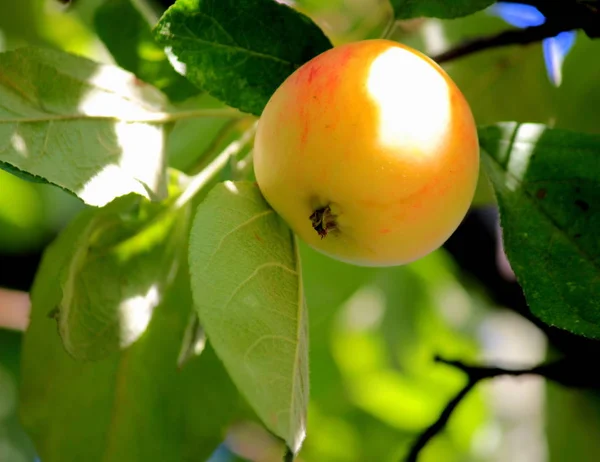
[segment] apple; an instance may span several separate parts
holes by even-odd
[[[269,100],[260,118],[254,144],[254,164],[256,180],[265,199],[301,239],[320,252],[345,262],[367,266],[387,266],[405,264],[424,256],[441,246],[459,225],[469,208],[477,185],[479,168],[479,151],[476,127],[470,108],[462,93],[441,67],[420,52],[393,41],[376,39],[346,44],[330,49],[304,64],[285,80]]]

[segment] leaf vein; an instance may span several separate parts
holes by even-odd
[[[295,63],[270,55],[249,49],[243,48],[239,46],[234,46],[202,39],[196,36],[192,37],[183,37],[179,36],[177,40],[186,41],[190,41],[209,45],[214,47],[225,48],[241,53],[254,56],[264,60],[276,62],[295,69],[298,67]],[[198,50],[193,54],[201,54],[202,50]]]
[[[255,221],[261,218],[270,214],[274,213],[274,210],[270,209],[255,215],[249,219],[242,223],[236,226],[222,236],[217,245],[212,253],[208,258],[205,268],[206,269],[208,268],[212,260],[220,250],[225,240],[232,236],[236,232],[251,224]]]

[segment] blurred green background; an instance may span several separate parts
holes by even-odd
[[[510,297],[499,303],[498,288],[516,289],[513,280],[503,279],[496,260],[497,230],[491,197],[482,180],[476,206],[446,247],[411,265],[389,269],[358,268],[330,260],[302,246],[303,269],[310,320],[311,399],[307,439],[299,460],[310,462],[398,461],[418,433],[436,419],[445,404],[465,382],[460,372],[433,362],[434,355],[471,361],[526,366],[542,361],[549,352],[545,337],[538,329],[508,308]],[[459,407],[445,432],[427,445],[422,461],[566,462],[600,460],[600,400],[596,393],[570,390],[533,378],[496,380],[478,387]],[[554,88],[547,79],[540,45],[514,46],[473,55],[444,66],[467,97],[479,125],[508,120],[539,123],[586,132],[600,132],[600,59],[600,41],[593,42],[580,32],[575,47],[564,63],[562,87]],[[28,291],[41,251],[83,205],[54,187],[26,182],[0,170],[0,286]],[[53,0],[0,0],[0,50],[31,44],[58,48],[110,63],[110,56],[93,31],[93,13],[102,0],[79,0],[68,8]],[[391,8],[385,0],[299,0],[292,5],[312,17],[335,43],[380,36],[391,20]],[[34,447],[19,425],[16,407],[18,396],[20,333],[0,329],[0,462],[34,461]],[[392,38],[434,55],[468,38],[491,34],[510,26],[484,12],[453,21],[414,20],[396,24]],[[213,461],[238,460],[279,461],[278,444],[260,428],[250,424],[233,429],[227,447],[215,454]],[[189,165],[190,148],[181,143],[185,133],[196,133],[196,143],[208,146],[221,128],[198,121],[177,124],[168,143],[172,164],[182,169]],[[474,266],[464,269],[465,254]],[[478,275],[493,272],[495,279]]]

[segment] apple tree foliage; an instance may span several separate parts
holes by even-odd
[[[19,47],[0,53],[0,168],[24,179],[52,184],[80,199],[86,206],[47,248],[32,291],[32,319],[24,340],[20,400],[20,416],[43,462],[205,460],[218,447],[230,426],[243,419],[258,422],[295,454],[314,437],[307,416],[310,405],[340,407],[342,392],[350,395],[364,428],[382,427],[388,455],[401,454],[395,426],[412,435],[432,420],[461,378],[455,375],[442,387],[429,377],[431,393],[382,373],[376,356],[354,362],[343,354],[357,344],[378,350],[370,333],[348,330],[337,335],[332,356],[309,364],[309,357],[327,346],[324,330],[332,327],[333,307],[350,298],[358,285],[386,286],[389,303],[419,305],[425,313],[432,303],[425,285],[430,269],[442,280],[453,281],[437,255],[403,269],[378,270],[349,267],[309,252],[264,200],[252,180],[251,149],[254,126],[271,94],[300,65],[334,45],[311,17],[275,0],[178,0],[160,17],[142,0],[104,0],[92,14],[91,26],[113,59],[113,64],[101,63],[60,49],[38,46]],[[555,128],[536,113],[528,120],[482,116],[479,133],[482,163],[498,204],[506,253],[532,313],[546,324],[590,339],[600,339],[600,135]],[[391,21],[425,17],[443,20],[469,16],[492,5],[491,0],[390,0]],[[402,407],[403,390],[413,390],[421,410],[408,420],[392,416],[365,392],[374,388]],[[382,334],[391,342],[409,342],[419,321],[401,318],[407,332]],[[313,397],[310,388],[333,374],[347,379],[344,392],[318,386]],[[384,273],[415,287],[411,297],[391,286]],[[467,96],[479,114],[476,82],[463,79]],[[352,434],[334,422],[328,427],[351,446]],[[462,70],[450,71],[460,83]],[[315,409],[314,422],[326,419]]]

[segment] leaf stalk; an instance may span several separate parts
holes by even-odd
[[[184,191],[173,204],[173,209],[177,210],[184,206],[192,199],[220,173],[228,164],[232,156],[234,156],[253,140],[256,131],[257,123],[256,121],[239,139],[231,143],[209,164],[200,172],[191,178],[189,183]]]

